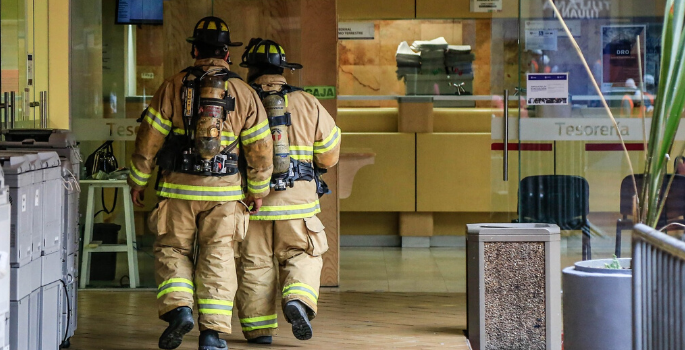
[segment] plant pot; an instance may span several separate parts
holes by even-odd
[[[611,263],[612,259],[589,260],[576,263],[574,267],[569,267],[563,270],[562,284],[563,292],[564,350],[623,350],[632,348],[632,272],[630,268],[631,258],[618,259],[623,269],[606,269],[605,264]]]

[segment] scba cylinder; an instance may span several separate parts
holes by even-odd
[[[288,133],[288,126],[283,123],[271,123],[270,127],[273,141],[274,153],[273,164],[274,168],[273,175],[284,174],[288,172],[290,164],[290,155]],[[263,104],[270,120],[273,118],[282,117],[278,119],[284,119],[286,112],[285,98],[277,94],[272,94],[267,96],[263,100]],[[276,124],[283,124],[281,125],[274,125]]]
[[[221,149],[221,132],[223,127],[224,115],[224,108],[219,105],[210,103],[212,101],[223,100],[226,93],[224,86],[224,80],[219,77],[213,76],[208,76],[202,79],[200,90],[200,104],[198,110],[198,116],[196,124],[195,137],[195,146],[201,158],[207,160],[211,159],[219,153]]]

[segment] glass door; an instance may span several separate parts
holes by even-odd
[[[0,4],[2,47],[0,51],[0,78],[1,92],[3,106],[2,113],[2,128],[10,127],[12,121],[18,121],[23,117],[25,108],[23,101],[24,89],[27,84],[27,25],[26,21],[27,3],[23,0],[3,0]]]
[[[491,110],[490,174],[491,194],[491,222],[511,223],[518,219],[517,201],[517,195],[521,166],[521,148],[529,146],[520,144],[518,136],[519,119],[526,117],[525,109],[521,109],[519,76],[521,71],[518,44],[519,11],[517,2],[506,2],[502,8],[502,12],[492,13],[490,40],[490,95],[488,101],[480,101],[483,105]]]
[[[518,130],[520,182],[523,189],[526,184],[533,184],[539,198],[550,198],[551,202],[536,200],[537,204],[519,200],[518,211],[528,217],[520,219],[540,222],[554,221],[562,227],[562,248],[566,248],[562,265],[570,265],[575,261],[588,258],[610,258],[614,253],[625,257],[630,255],[630,226],[632,203],[621,202],[621,184],[633,173],[642,173],[644,164],[644,146],[643,121],[649,118],[653,108],[660,56],[661,24],[664,12],[663,3],[636,0],[620,1],[574,0],[521,0],[518,24],[518,80],[522,97],[519,103],[520,116]],[[619,134],[624,138],[628,148],[627,157],[619,140]],[[616,118],[619,128],[614,128],[610,115]],[[603,107],[602,96],[607,102],[608,108]],[[535,176],[537,180],[525,178]]]

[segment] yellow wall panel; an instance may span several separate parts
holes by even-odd
[[[415,210],[415,134],[411,133],[343,133],[342,148],[369,148],[376,154],[374,164],[361,168],[357,173],[355,178],[351,196],[340,200],[341,211],[356,211],[404,212]]]
[[[341,235],[399,235],[399,213],[395,212],[341,212],[340,215],[341,226],[340,227]]]
[[[338,112],[336,122],[343,132],[398,132],[398,108],[338,108]]]
[[[415,18],[415,0],[396,0],[391,2],[381,1],[355,0],[337,0],[337,7],[339,20],[385,19],[404,19]]]
[[[489,133],[434,133],[432,134],[417,134],[417,211],[452,211],[487,212],[491,210],[490,173],[490,146],[491,142]]]
[[[434,108],[433,113],[434,132],[476,132],[489,133],[490,131],[493,113],[498,112],[501,114],[501,110],[494,110],[490,108]]]
[[[50,128],[70,129],[70,107],[69,103],[70,83],[69,69],[70,63],[69,51],[70,43],[69,39],[70,17],[69,5],[70,1],[56,0],[49,0],[48,4],[49,12],[49,20],[48,24],[49,32],[49,37],[48,48],[50,53],[49,58],[48,72],[49,80],[48,91],[50,124]]]

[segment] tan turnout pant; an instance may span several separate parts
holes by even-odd
[[[273,221],[250,221],[247,237],[241,245],[238,273],[240,285],[236,296],[242,330],[247,340],[262,336],[274,335],[277,325],[276,300],[280,297],[283,307],[288,301],[298,300],[305,304],[310,310],[309,316],[310,320],[316,316],[321,271],[323,263],[321,255],[327,251],[328,247],[323,225],[317,216],[311,218]],[[274,264],[274,256],[278,264],[278,282],[276,268]]]
[[[158,309],[160,317],[169,311],[182,306],[193,308],[197,305],[200,330],[210,329],[225,333],[231,333],[231,321],[233,302],[237,287],[237,280],[235,268],[234,242],[242,240],[246,232],[249,216],[244,205],[239,202],[193,201],[177,199],[163,199],[150,218],[151,228],[158,233],[154,248],[156,281],[158,286]],[[197,242],[197,255],[194,260],[195,242]]]

